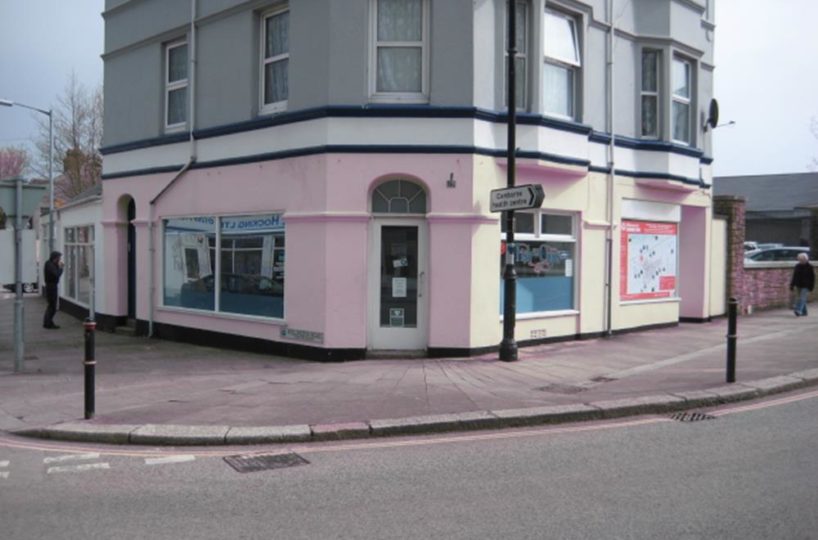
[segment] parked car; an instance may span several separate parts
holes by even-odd
[[[745,252],[745,266],[751,266],[758,263],[775,262],[786,262],[797,263],[797,258],[799,253],[806,253],[810,256],[810,248],[801,246],[782,246],[784,247],[761,248],[753,251]]]
[[[745,252],[754,251],[759,249],[759,244],[753,241],[745,241],[743,244],[744,250]]]
[[[38,283],[31,283],[25,282],[21,284],[24,293],[30,293],[38,291]],[[3,284],[3,286],[7,291],[15,292],[16,283]]]

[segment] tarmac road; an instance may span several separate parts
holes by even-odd
[[[812,389],[747,404],[735,404],[706,411],[712,419],[680,423],[661,416],[535,429],[259,448],[256,452],[296,452],[310,463],[288,468],[238,473],[224,461],[223,455],[241,449],[146,449],[99,447],[7,438],[0,440],[0,475],[0,534],[4,539],[179,538],[447,538],[570,539],[629,538],[818,539],[818,467],[813,446],[818,437],[818,391]]]

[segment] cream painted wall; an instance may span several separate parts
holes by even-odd
[[[722,218],[714,218],[711,225],[711,248],[709,316],[714,317],[723,315],[727,312],[726,305],[727,286],[726,284],[727,262],[727,220]]]

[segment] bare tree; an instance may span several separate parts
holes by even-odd
[[[6,178],[10,178],[23,175],[28,167],[29,161],[29,156],[25,149],[12,147],[0,148],[0,179]]]
[[[91,92],[78,81],[76,75],[72,73],[53,112],[54,149],[53,156],[53,168],[55,179],[55,197],[70,199],[99,183],[101,179],[102,158],[99,149],[102,138],[102,114],[103,102],[101,85]],[[49,135],[48,119],[38,118],[39,128],[39,135],[35,143],[38,151],[38,158],[33,167],[36,174],[42,177],[48,177]]]

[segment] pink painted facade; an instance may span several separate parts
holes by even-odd
[[[128,311],[127,284],[127,202],[131,197],[135,203],[136,261],[136,316],[137,320],[268,340],[288,341],[279,334],[282,326],[323,334],[323,347],[342,349],[367,349],[368,264],[371,229],[370,197],[375,186],[386,179],[409,179],[425,187],[428,195],[429,259],[429,345],[467,347],[471,342],[469,319],[461,314],[470,297],[470,264],[447,264],[449,260],[471,261],[471,244],[461,239],[470,238],[473,228],[497,222],[492,217],[475,213],[471,180],[473,176],[471,157],[427,156],[423,159],[399,154],[379,156],[322,155],[215,168],[189,170],[172,185],[151,208],[150,202],[172,181],[173,173],[107,180],[104,185],[104,240],[114,254],[106,270],[105,288],[114,292],[100,311],[119,318]],[[171,217],[250,215],[281,212],[286,225],[285,319],[266,319],[226,314],[194,312],[162,306],[162,220]],[[452,174],[458,181],[456,189],[446,189],[445,182]],[[153,221],[153,249],[149,237],[149,222]],[[148,293],[153,286],[153,317]],[[155,254],[151,265],[150,252]]]

